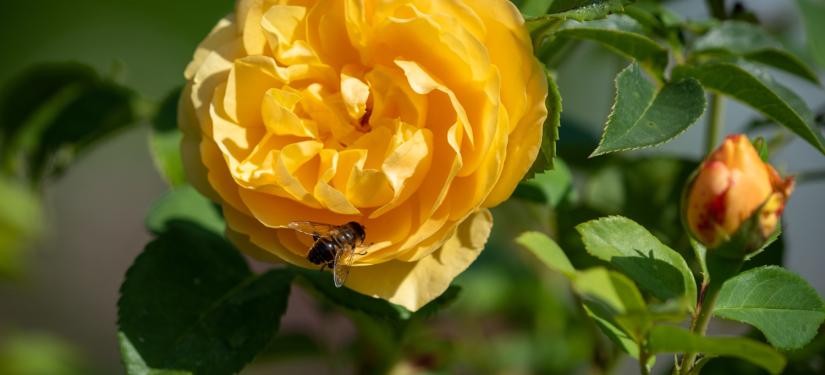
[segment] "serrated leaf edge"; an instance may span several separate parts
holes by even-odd
[[[638,62],[634,60],[632,64],[625,68],[613,79],[616,86],[616,94],[607,120],[604,125],[598,146],[587,158],[591,158],[616,152],[631,151],[647,148],[656,147],[671,141],[683,134],[702,117],[707,107],[707,99],[703,100],[702,109],[701,114],[694,119],[689,125],[671,137],[656,143],[649,144],[632,147],[626,147],[602,152],[601,148],[604,143],[608,127],[615,113],[615,107],[617,103],[618,95],[618,80],[620,75],[633,65],[638,65]],[[688,77],[675,82],[667,83],[670,84],[677,84],[690,80],[695,81],[700,88],[704,88],[700,81],[692,77]],[[648,112],[649,108],[651,107],[662,90],[657,90],[653,99],[644,110],[643,115]]]

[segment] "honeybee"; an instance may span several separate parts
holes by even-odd
[[[364,243],[366,234],[364,226],[354,221],[339,226],[305,221],[297,221],[288,223],[287,228],[292,229],[311,236],[315,242],[308,251],[307,258],[311,263],[322,266],[322,270],[327,267],[332,268],[335,287],[342,287],[349,273],[357,248]],[[363,252],[358,255],[366,254]]]

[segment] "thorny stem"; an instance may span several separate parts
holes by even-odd
[[[708,284],[703,284],[695,314],[691,324],[691,332],[703,336],[706,332],[719,290],[719,286],[711,289],[712,285]],[[683,371],[689,371],[692,367],[698,353],[694,352],[689,352],[684,355],[679,367]]]
[[[716,146],[719,136],[723,126],[724,108],[724,101],[723,97],[717,94],[710,94],[709,117],[709,123],[707,128],[705,141],[706,147],[706,155],[712,152]]]
[[[696,307],[691,323],[691,332],[700,336],[704,336],[707,330],[719,292],[724,282],[737,274],[741,268],[743,260],[737,260],[718,258],[709,256],[707,260],[708,271],[709,275],[703,282],[700,290]],[[680,373],[687,374],[693,369],[698,353],[694,352],[689,352],[684,355],[678,368]]]

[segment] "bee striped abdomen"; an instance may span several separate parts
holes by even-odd
[[[307,258],[311,263],[320,265],[330,263],[334,260],[336,251],[336,245],[331,238],[320,237],[315,243],[307,255]]]

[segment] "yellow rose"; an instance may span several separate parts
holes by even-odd
[[[763,242],[775,231],[786,201],[793,189],[793,178],[782,179],[770,164],[763,162],[756,150],[745,135],[732,135],[727,138],[720,147],[708,156],[692,183],[688,193],[686,214],[688,226],[695,237],[709,248],[717,247],[737,232],[742,224],[750,218],[759,209],[757,234]]]
[[[313,239],[284,227],[292,221],[311,221],[338,225],[354,220],[366,227],[366,255],[357,256],[346,286],[362,293],[383,298],[414,311],[442,293],[453,279],[477,257],[489,235],[493,219],[487,209],[507,199],[534,160],[540,147],[547,89],[542,68],[532,55],[531,41],[518,10],[507,0],[433,0],[411,1],[330,0],[240,0],[234,14],[222,19],[197,49],[185,73],[188,83],[180,101],[179,120],[184,136],[182,151],[190,182],[223,207],[229,238],[241,249],[258,258],[317,268],[305,259]]]

